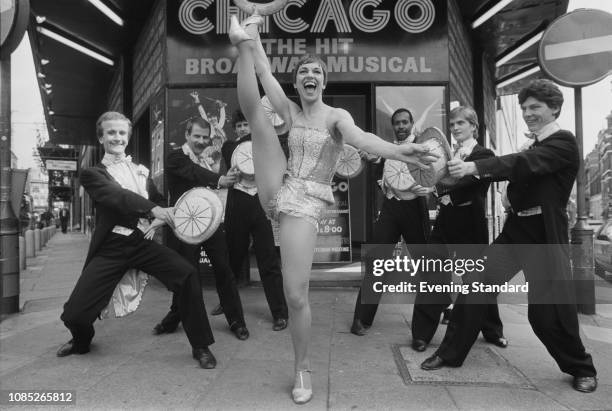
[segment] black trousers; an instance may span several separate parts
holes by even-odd
[[[529,247],[522,247],[520,253],[513,249],[502,245],[515,244],[546,244],[544,223],[541,215],[522,217],[510,215],[501,233],[491,246],[486,248],[484,254],[487,258],[486,268],[482,275],[473,276],[472,280],[490,284],[500,284],[510,280],[518,271],[522,269],[529,284],[529,294],[528,319],[536,335],[540,339],[563,372],[576,376],[595,376],[596,372],[590,354],[586,353],[579,334],[579,326],[576,305],[570,301],[564,304],[554,303],[549,304],[535,303],[537,299],[551,294],[551,288],[556,295],[573,296],[572,284],[568,281],[563,281],[554,270],[542,270],[542,248],[537,246]],[[451,365],[461,366],[475,341],[485,316],[485,311],[481,309],[482,305],[491,301],[496,295],[484,293],[470,293],[466,295],[461,294],[456,302],[446,334],[437,354]],[[566,262],[568,270],[570,262],[568,257]]]
[[[231,266],[234,273],[240,272],[243,264],[248,259],[249,243],[249,237],[252,236],[256,260],[268,306],[274,319],[283,318],[288,318],[288,311],[283,289],[283,283],[280,257],[274,243],[274,239],[271,225],[264,212],[257,195],[253,196],[236,189],[229,189],[225,217],[225,225]]]
[[[60,219],[61,229],[62,233],[66,233],[67,231],[68,219],[66,218],[62,218]]]
[[[135,268],[143,271],[157,278],[170,290],[179,295],[178,314],[183,324],[190,343],[194,348],[203,348],[213,343],[214,339],[206,314],[201,290],[196,270],[187,261],[174,251],[153,241],[144,240],[141,230],[136,230],[129,236],[110,233],[106,240],[84,269],[64,307],[61,319],[72,334],[76,346],[88,347],[94,335],[93,324],[100,313],[108,304],[116,286],[128,269]]]
[[[419,199],[411,200],[407,200],[385,199],[378,217],[374,225],[373,242],[376,244],[396,244],[402,237],[406,244],[409,252],[416,255],[422,251],[410,246],[412,245],[422,245],[426,243],[426,236],[422,221],[423,217]],[[365,326],[371,326],[378,308],[378,300],[367,304],[361,303],[361,289],[357,297],[354,314],[354,319],[360,319]],[[380,300],[381,293],[377,294]]]
[[[482,215],[483,221],[475,221],[474,216],[481,214],[474,211],[471,206],[460,207],[448,205],[442,206],[429,239],[430,246],[428,250],[431,257],[444,259],[456,252],[461,253],[461,250],[456,250],[451,248],[453,244],[479,244],[487,241],[486,219]],[[414,339],[419,339],[429,343],[437,330],[441,314],[446,307],[452,302],[450,296],[446,293],[418,293],[415,301],[412,320],[412,335]],[[493,340],[503,337],[503,324],[500,318],[497,302],[481,306],[485,313],[481,331],[485,339]],[[429,283],[450,284],[452,275],[444,273],[429,273],[428,277],[420,279]],[[475,258],[471,252],[466,258]]]
[[[241,325],[245,325],[243,310],[234,275],[230,266],[224,227],[221,225],[213,235],[201,245],[210,259],[214,271],[216,288],[224,314],[229,325],[231,326],[235,323]],[[171,234],[168,238],[168,245],[174,249],[193,265],[196,270],[199,264],[200,252],[200,245],[193,245],[184,243]],[[168,329],[172,329],[176,328],[181,320],[179,309],[180,303],[180,295],[173,292],[172,304],[169,312],[162,320],[162,325]],[[197,280],[199,285],[199,274]]]

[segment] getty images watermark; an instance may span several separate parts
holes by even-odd
[[[573,280],[571,263],[572,247],[566,244],[495,244],[486,246],[481,244],[425,244],[391,245],[365,244],[362,248],[362,271],[363,277],[361,289],[362,302],[366,304],[377,303],[410,303],[439,304],[443,295],[468,295],[467,303],[488,304],[494,297],[501,303],[569,304],[579,303],[576,294],[577,280]],[[612,301],[598,301],[598,303],[612,303]]]
[[[372,275],[379,278],[372,283],[372,290],[377,293],[455,293],[468,294],[472,292],[490,293],[511,292],[529,293],[529,281],[522,284],[511,284],[507,282],[500,284],[487,284],[480,281],[474,281],[470,283],[458,283],[452,281],[442,284],[422,279],[418,282],[404,281],[389,284],[384,282],[382,277],[387,273],[401,273],[414,277],[419,273],[423,274],[455,276],[462,277],[466,274],[477,273],[484,273],[487,256],[478,259],[464,258],[430,258],[422,256],[415,258],[404,255],[386,259],[382,258],[372,260]]]

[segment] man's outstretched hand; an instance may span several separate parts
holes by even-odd
[[[174,207],[163,208],[158,205],[151,210],[151,214],[157,219],[161,220],[172,228],[174,229],[175,225],[174,224]]]

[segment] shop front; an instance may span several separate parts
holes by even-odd
[[[422,118],[425,127],[434,126],[446,131],[446,117],[449,105],[449,62],[448,13],[446,1],[420,0],[381,1],[361,0],[349,1],[325,0],[320,2],[291,1],[280,13],[266,17],[261,37],[273,71],[289,97],[295,98],[290,74],[298,60],[307,53],[319,55],[327,64],[329,76],[324,99],[328,104],[348,110],[360,127],[390,141],[394,138],[389,116],[400,107],[411,109],[416,119]],[[207,118],[214,126],[213,144],[210,148],[210,163],[214,170],[220,166],[218,152],[213,148],[227,139],[233,139],[232,117],[238,106],[236,91],[236,67],[237,51],[229,42],[227,35],[230,14],[246,17],[230,0],[186,0],[167,2],[165,11],[166,27],[165,84],[149,104],[152,171],[159,185],[163,185],[163,154],[184,143],[185,126],[188,120],[198,116]],[[367,163],[362,172],[349,180],[337,177],[333,183],[336,201],[319,223],[319,237],[315,259],[319,263],[348,262],[358,258],[359,245],[369,240],[379,201],[375,168]]]

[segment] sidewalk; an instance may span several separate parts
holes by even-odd
[[[445,327],[441,326],[426,353],[416,353],[409,348],[412,305],[382,305],[368,336],[358,337],[349,333],[357,290],[353,288],[315,288],[310,291],[313,337],[310,345],[315,396],[311,402],[303,406],[295,406],[290,399],[293,376],[291,339],[288,331],[274,332],[262,289],[254,286],[240,289],[251,338],[240,342],[230,333],[223,316],[210,317],[216,342],[211,348],[218,361],[216,370],[202,370],[191,357],[188,343],[183,331],[157,337],[151,335],[151,329],[165,315],[170,303],[171,294],[155,281],[148,286],[139,311],[125,318],[98,321],[91,353],[57,358],[54,351],[70,337],[59,318],[62,307],[80,273],[88,245],[88,238],[81,234],[57,233],[36,258],[28,259],[28,269],[21,274],[22,313],[7,316],[0,324],[0,378],[2,390],[76,390],[77,409],[147,409],[274,410],[278,409],[355,410],[385,409],[392,410],[519,409],[524,410],[611,409],[612,400],[612,305],[598,305],[596,316],[581,316],[583,340],[599,371],[599,389],[593,394],[581,394],[571,388],[571,377],[560,372],[528,324],[525,305],[501,305],[500,310],[510,344],[505,350],[478,341],[462,368],[424,372],[419,369],[420,362],[431,353],[442,337]],[[206,288],[204,296],[208,311],[218,303],[216,292]],[[612,296],[610,285],[603,282],[596,292]]]

